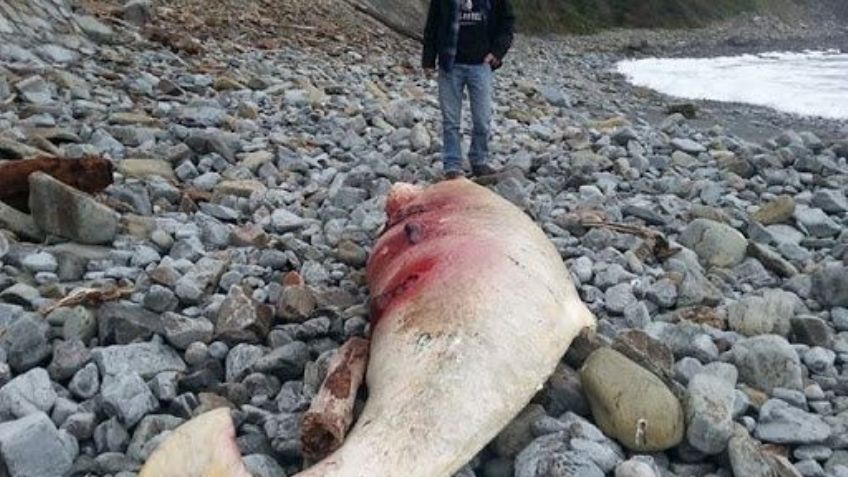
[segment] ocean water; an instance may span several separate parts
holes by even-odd
[[[802,116],[813,117],[817,116],[837,120],[848,119],[848,54],[837,51],[810,51],[797,53],[780,52],[709,58],[655,58],[623,61],[617,64],[617,71],[625,76],[632,84],[684,99],[701,99],[728,102],[748,103]]]

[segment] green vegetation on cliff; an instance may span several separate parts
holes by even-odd
[[[600,29],[620,26],[645,28],[668,27],[672,28],[702,26],[712,21],[724,19],[743,12],[764,11],[778,13],[788,11],[799,0],[513,0],[519,16],[519,27],[526,32],[569,32],[586,33]]]

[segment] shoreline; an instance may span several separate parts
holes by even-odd
[[[848,118],[841,120],[815,116],[805,116],[747,103],[681,98],[631,84],[625,76],[615,71],[618,61],[651,58],[709,58],[773,52],[797,52],[834,49],[844,52],[848,51],[848,29],[827,30],[823,33],[766,40],[739,41],[740,35],[756,38],[762,33],[762,29],[755,28],[740,34],[738,26],[716,25],[694,30],[611,30],[591,35],[547,36],[520,36],[517,43],[526,43],[527,48],[561,48],[573,60],[567,62],[570,67],[580,70],[583,75],[589,77],[600,67],[605,74],[600,82],[614,89],[617,99],[627,104],[629,109],[644,114],[656,127],[665,117],[664,108],[670,105],[688,103],[698,107],[698,117],[691,121],[696,127],[707,129],[718,124],[727,131],[751,141],[762,142],[777,136],[787,129],[807,130],[818,135],[826,142],[844,139],[848,130]],[[601,62],[588,67],[579,59],[588,57]],[[680,44],[680,35],[689,37],[685,44]],[[648,44],[640,44],[638,38],[645,40]]]

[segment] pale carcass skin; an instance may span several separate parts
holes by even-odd
[[[296,476],[305,477],[450,477],[469,461],[509,423],[542,387],[574,338],[585,327],[594,326],[595,319],[579,298],[559,253],[537,225],[523,212],[491,191],[463,178],[420,189],[404,184],[394,186],[387,202],[388,225],[369,259],[367,270],[374,318],[366,380],[369,396],[365,407],[340,450]]]
[[[229,408],[219,408],[200,415],[184,423],[175,429],[157,448],[147,461],[140,472],[139,477],[251,477],[243,463],[239,449],[235,439],[235,430]]]

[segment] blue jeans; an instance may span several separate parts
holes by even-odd
[[[469,153],[469,160],[473,166],[488,162],[488,147],[492,102],[492,68],[486,63],[478,65],[455,64],[449,73],[440,67],[439,74],[439,100],[443,123],[443,143],[442,162],[445,171],[462,170],[462,156],[460,128],[463,93],[467,86],[470,101],[472,122],[472,138]]]

